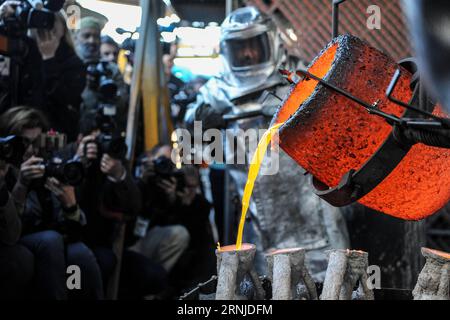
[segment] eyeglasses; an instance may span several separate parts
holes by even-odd
[[[40,147],[40,136],[36,137],[38,138],[33,139],[33,140],[26,137],[22,137],[22,140],[25,147],[25,149],[27,149],[31,146],[34,148],[32,149],[36,149]]]

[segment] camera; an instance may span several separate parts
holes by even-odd
[[[160,176],[166,178],[170,178],[175,170],[176,169],[174,163],[169,158],[165,157],[159,157],[153,161],[155,173]]]
[[[170,180],[171,178],[175,178],[177,182],[177,191],[183,191],[186,185],[183,172],[180,170],[178,170],[172,160],[163,156],[153,160],[154,170],[156,175],[158,179]]]
[[[88,85],[91,90],[98,92],[100,100],[104,103],[109,104],[114,103],[117,98],[118,91],[118,87],[113,78],[113,70],[109,68],[110,63],[105,61],[95,62],[89,62],[87,68],[87,74],[91,77]]]
[[[48,178],[53,177],[65,185],[77,186],[81,184],[85,176],[85,171],[83,166],[81,162],[75,161],[70,161],[64,162],[57,158],[53,158],[51,162],[44,163],[45,171],[44,178]]]
[[[116,135],[102,133],[97,137],[96,142],[98,146],[100,154],[107,154],[115,159],[125,159],[126,155],[128,151],[128,147],[125,141],[124,137]]]
[[[5,138],[0,138],[0,160],[10,164],[18,166],[23,162],[23,157],[26,150],[24,142],[22,138],[15,136],[10,136]]]
[[[20,39],[24,38],[28,29],[52,29],[55,21],[55,13],[62,9],[64,5],[65,0],[48,0],[44,1],[40,0],[21,0],[19,6],[18,4],[13,15],[2,20],[0,24],[0,32],[3,36],[0,42],[0,53],[9,56],[23,55],[26,51],[26,43]]]
[[[54,157],[55,154],[61,151],[66,147],[67,143],[66,135],[50,130],[52,131],[42,134],[37,140],[39,152],[39,156],[45,159],[51,159],[44,162],[43,164],[45,168],[44,180],[47,178],[54,177],[64,185],[78,186],[83,180],[85,176],[85,171],[81,162],[77,161],[64,161],[58,157]]]

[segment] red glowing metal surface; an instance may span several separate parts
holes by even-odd
[[[390,175],[376,188],[370,193],[361,199],[359,202],[369,207],[403,219],[412,220],[419,220],[428,217],[446,205],[450,198],[450,150],[430,147],[419,144],[414,146],[402,161]],[[434,113],[438,115],[444,116],[441,108],[437,107]]]
[[[283,103],[275,119],[275,123],[287,122],[280,130],[279,142],[283,150],[305,169],[330,187],[336,186],[344,174],[353,169],[358,170],[380,147],[393,130],[382,118],[370,114],[361,106],[311,80],[304,80],[296,85]],[[418,220],[432,214],[442,207],[450,198],[450,159],[448,150],[416,145],[408,154],[399,166],[377,187],[370,193],[361,199],[361,203],[375,209],[402,219]],[[400,116],[404,113],[404,109],[388,101],[385,92],[394,73],[399,66],[391,58],[354,37],[347,35],[334,40],[311,65],[308,71],[368,102],[380,101],[379,108],[385,112]],[[407,102],[413,97],[410,88],[411,73],[402,68],[402,77],[396,89],[395,98]]]

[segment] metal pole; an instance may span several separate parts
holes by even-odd
[[[145,139],[145,146],[148,151],[160,142],[160,131],[159,114],[161,99],[161,53],[161,49],[160,37],[157,20],[161,15],[161,1],[149,1],[147,0],[143,2],[150,2],[149,6],[150,12],[148,17],[147,28],[148,28],[145,41],[146,45],[144,55],[144,63],[142,73],[142,85],[141,89],[143,100],[144,131]]]
[[[230,178],[230,171],[227,164],[227,156],[226,152],[227,148],[227,138],[226,129],[223,132],[223,148],[225,152],[225,158],[224,179],[223,210],[223,240],[225,245],[229,245],[231,242],[231,232],[232,228],[231,224],[232,222],[231,215],[230,196],[229,192],[231,179]],[[233,0],[226,0],[225,15],[227,18],[233,10]]]
[[[347,0],[332,0],[332,36],[333,40],[335,38],[339,35],[339,5],[346,1]]]
[[[226,16],[228,16],[233,10],[233,0],[226,0]]]
[[[150,19],[149,15],[150,11],[150,2],[146,0],[141,0],[142,16],[142,24],[140,30],[139,40],[137,42],[135,53],[135,63],[134,61],[132,80],[130,94],[130,98],[128,115],[126,140],[128,147],[128,153],[127,157],[131,165],[134,159],[136,146],[136,140],[141,104],[141,98],[142,74],[144,62],[144,55],[146,44],[145,39],[147,38],[148,26]]]
[[[227,138],[226,129],[223,132],[223,149],[225,152],[225,156],[224,161],[225,159],[224,180],[224,195],[223,199],[224,203],[223,220],[224,225],[223,226],[223,235],[224,245],[228,245],[231,244],[231,232],[232,228],[231,223],[232,223],[230,207],[230,175],[229,168],[227,162],[227,158],[228,154],[226,153],[227,147]]]

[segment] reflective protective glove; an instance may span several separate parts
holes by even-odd
[[[201,121],[202,123],[203,130],[214,129],[221,129],[226,128],[226,122],[223,118],[223,114],[219,111],[209,105],[205,105],[199,108],[198,108],[195,114],[195,121]]]

